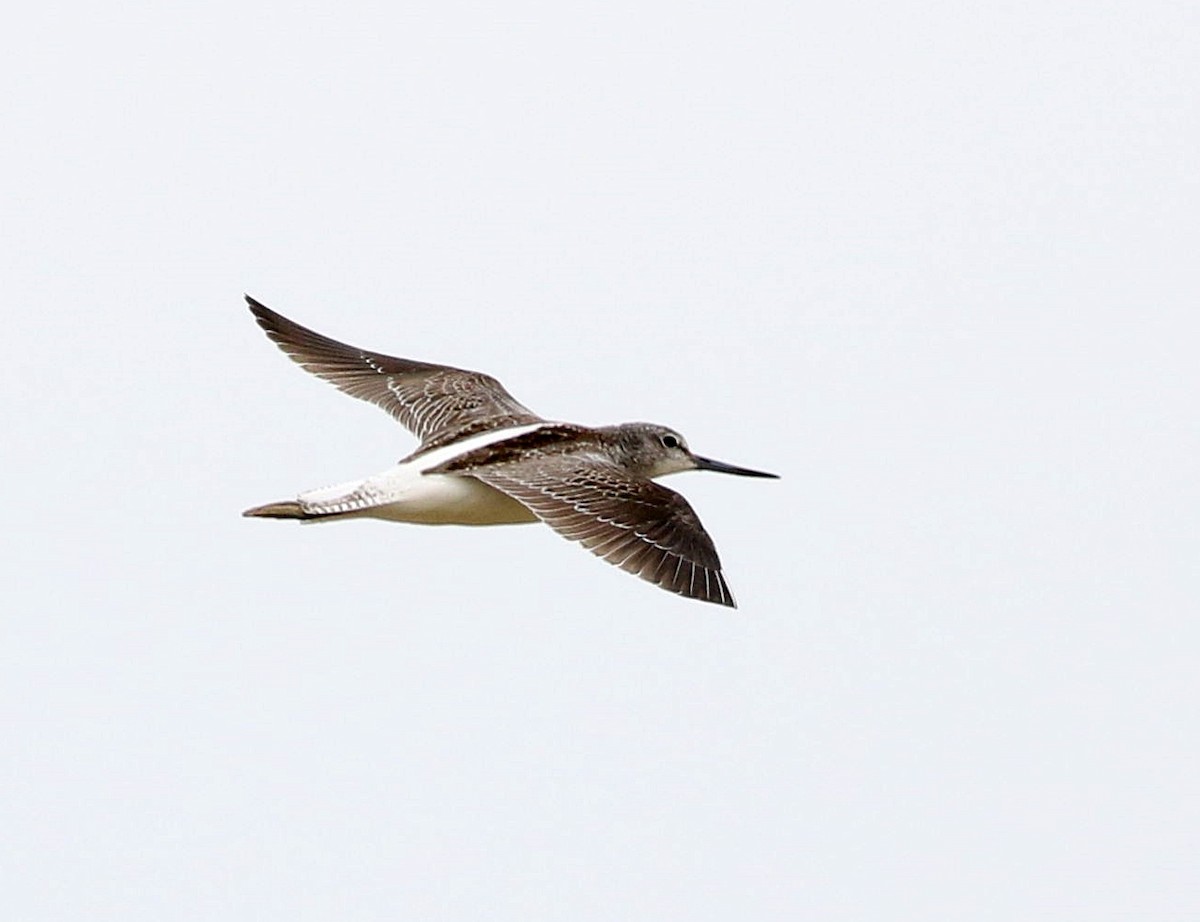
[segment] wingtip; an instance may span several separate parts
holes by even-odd
[[[737,602],[722,572],[718,571],[719,584],[720,586],[719,591],[721,595],[720,599],[711,599],[724,606],[736,610],[738,606]]]
[[[271,338],[277,342],[280,331],[289,327],[299,327],[294,323],[268,307],[250,295],[244,295],[246,303],[256,322],[267,334]]]
[[[658,584],[662,588],[674,593],[685,599],[710,604],[736,610],[739,606],[726,585],[723,595],[719,593],[694,594],[683,589],[678,589]]]

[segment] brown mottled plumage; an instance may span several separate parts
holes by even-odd
[[[594,428],[544,420],[515,400],[495,379],[485,374],[387,356],[343,344],[302,327],[247,297],[252,312],[269,337],[294,361],[347,393],[382,407],[422,440],[418,449],[396,467],[376,476],[246,510],[245,516],[306,521],[364,517],[433,524],[505,524],[539,520],[613,564],[669,591],[707,602],[735,607],[716,549],[687,500],[650,479],[693,468],[758,477],[776,476],[694,456],[678,432],[646,422]]]

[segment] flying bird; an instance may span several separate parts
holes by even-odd
[[[295,362],[348,394],[381,407],[421,440],[416,451],[382,473],[248,509],[243,516],[312,522],[363,517],[422,524],[490,525],[541,522],[607,561],[666,590],[701,601],[736,607],[714,545],[689,503],[677,493],[654,482],[654,478],[688,470],[707,470],[749,477],[774,478],[778,476],[696,456],[676,430],[646,422],[594,428],[546,420],[516,401],[498,381],[487,374],[389,356],[338,342],[295,323],[247,296],[248,306],[267,336]]]

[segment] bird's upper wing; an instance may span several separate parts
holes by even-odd
[[[248,306],[267,335],[295,362],[348,394],[380,406],[421,439],[421,452],[433,449],[480,432],[542,422],[541,418],[515,400],[493,377],[480,373],[383,355],[338,342],[295,323],[247,296]]]
[[[650,480],[632,475],[604,458],[583,454],[540,454],[535,453],[519,461],[475,464],[470,453],[430,471],[468,474],[518,500],[562,536],[578,542],[603,559],[666,590],[704,601],[736,607],[713,543],[687,501],[677,493]]]

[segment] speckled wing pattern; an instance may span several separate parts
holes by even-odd
[[[420,454],[481,432],[541,422],[541,418],[515,400],[497,380],[486,374],[388,356],[338,342],[295,323],[247,296],[248,306],[269,338],[304,369],[326,380],[345,393],[380,406],[421,440]]]
[[[603,559],[658,586],[687,597],[731,607],[737,607],[723,574],[715,546],[687,501],[677,493],[650,480],[637,477],[606,460],[592,455],[556,454],[514,462],[489,465],[463,471],[519,501],[562,536],[578,542]]]

